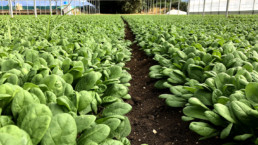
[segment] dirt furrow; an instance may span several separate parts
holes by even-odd
[[[159,90],[153,87],[156,81],[152,79],[148,76],[149,68],[157,63],[140,50],[137,44],[133,44],[130,46],[132,50],[132,57],[131,61],[126,64],[126,67],[130,68],[129,72],[132,76],[131,87],[129,87],[129,93],[132,97],[132,100],[126,101],[133,106],[132,110],[127,116],[129,117],[132,127],[132,131],[129,137],[132,145],[139,145],[145,143],[151,145],[193,145],[197,144],[202,145],[219,145],[221,144],[218,139],[213,139],[202,141],[198,141],[199,136],[192,132],[188,129],[189,123],[181,121],[182,112],[182,108],[172,108],[165,105],[164,100],[159,99],[158,97],[160,94],[169,93],[168,90]],[[126,26],[125,31],[125,39],[134,42],[135,37],[128,25],[127,21],[124,21]]]

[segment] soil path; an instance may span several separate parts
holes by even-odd
[[[132,97],[132,100],[126,101],[133,106],[132,110],[127,116],[129,117],[132,127],[132,131],[129,137],[132,145],[139,145],[145,143],[151,145],[213,145],[221,145],[222,143],[217,139],[212,139],[203,141],[199,141],[199,136],[192,132],[188,128],[189,124],[181,120],[182,112],[182,108],[171,108],[165,105],[164,100],[159,99],[158,96],[169,91],[159,90],[153,87],[156,80],[150,79],[148,75],[149,71],[149,67],[153,66],[156,62],[150,58],[146,56],[144,52],[140,50],[136,43],[131,45],[132,53],[132,57],[131,61],[127,63],[126,67],[130,68],[129,72],[132,76],[131,87],[129,87],[129,93]],[[126,25],[125,34],[126,34],[125,39],[134,42],[135,37],[128,25],[126,21],[124,21]]]

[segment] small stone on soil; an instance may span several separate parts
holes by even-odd
[[[141,101],[141,98],[139,97],[135,97],[132,99],[138,102]]]
[[[133,100],[127,100],[127,101],[130,105],[134,105],[135,104]]]
[[[153,133],[156,134],[157,134],[157,132],[154,128],[153,130]]]
[[[148,117],[150,120],[154,120],[156,118],[152,115],[148,115]]]

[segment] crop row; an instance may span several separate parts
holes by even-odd
[[[202,136],[202,139],[218,136],[222,139],[226,139],[231,144],[239,143],[252,144],[258,144],[258,78],[258,33],[257,17],[232,17],[228,19],[217,16],[204,17],[194,16],[190,17],[184,16],[180,17],[172,16],[124,16],[130,27],[136,36],[136,40],[144,51],[160,64],[150,67],[150,77],[158,80],[154,86],[160,89],[169,89],[172,94],[163,94],[158,97],[165,99],[167,105],[174,107],[183,107],[183,113],[182,120],[190,122],[190,129]]]
[[[30,16],[17,16],[14,20],[1,15],[0,22],[0,129],[0,144],[35,145],[39,144],[44,145],[76,145],[130,145],[129,140],[125,137],[130,134],[131,128],[128,118],[124,115],[133,108],[122,100],[132,98],[128,93],[128,88],[131,75],[126,71],[125,62],[130,60],[131,53],[129,48],[130,42],[124,40],[124,24],[119,16],[83,16],[71,17],[67,16],[59,17],[40,16],[36,19]]]

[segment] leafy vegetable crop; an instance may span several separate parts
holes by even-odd
[[[128,93],[128,88],[131,75],[126,71],[125,62],[130,60],[131,53],[128,48],[130,42],[124,40],[124,23],[119,16],[86,16],[64,17],[60,20],[55,17],[50,18],[46,16],[39,16],[39,20],[31,16],[19,16],[10,20],[6,16],[1,16],[0,23],[0,124],[0,144],[40,145],[98,145],[130,145],[129,141],[126,137],[130,134],[131,128],[128,118],[125,115],[133,108],[122,100],[132,98]]]
[[[222,139],[228,138],[231,143],[254,144],[258,144],[258,95],[257,91],[258,87],[258,64],[257,60],[258,56],[257,21],[256,17],[239,17],[226,19],[218,16],[203,17],[195,16],[190,17],[162,16],[124,16],[133,31],[136,35],[136,39],[146,54],[153,57],[160,65],[151,66],[149,76],[158,80],[155,86],[160,89],[169,89],[172,94],[163,94],[158,97],[165,99],[167,105],[174,107],[183,107],[183,113],[182,120],[191,122],[189,128],[203,137],[202,139],[218,136]]]

